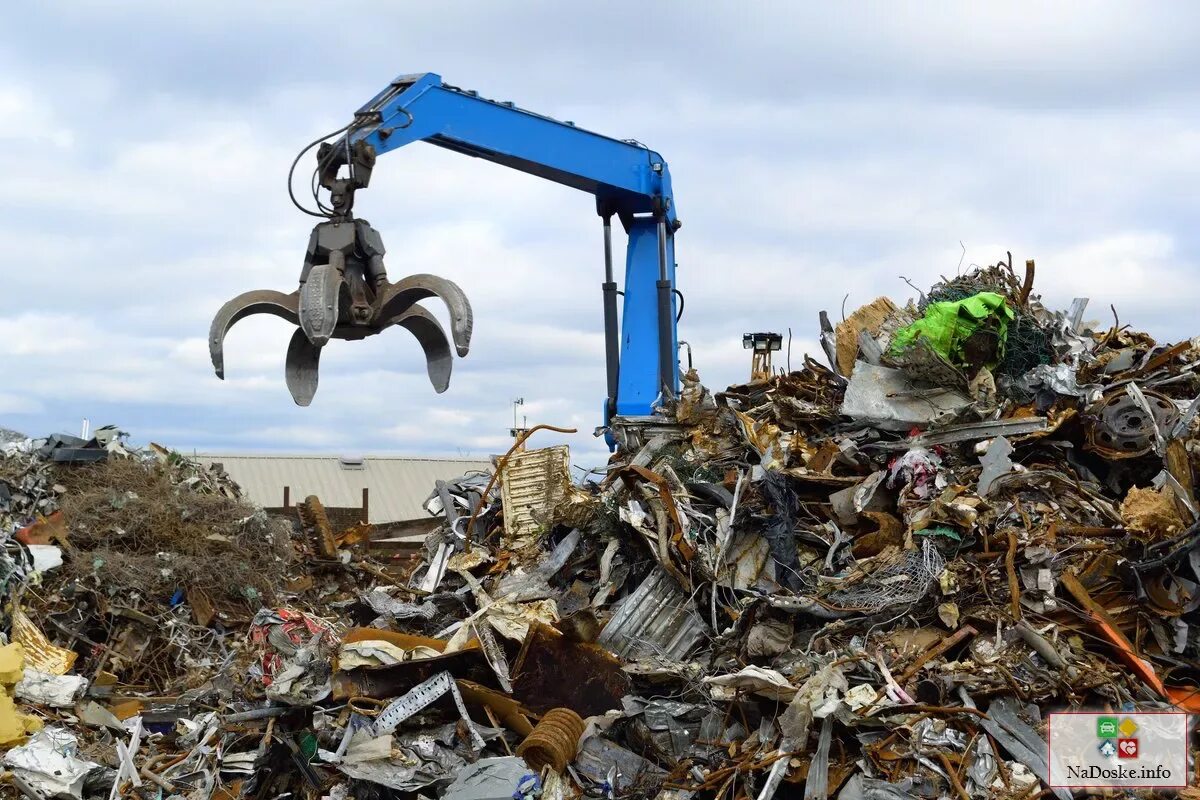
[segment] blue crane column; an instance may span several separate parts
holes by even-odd
[[[378,156],[419,140],[461,153],[484,159],[593,194],[604,223],[605,255],[604,310],[608,380],[605,422],[613,415],[640,416],[650,415],[664,388],[675,395],[679,386],[675,297],[674,234],[678,225],[667,164],[659,154],[636,143],[609,138],[559,121],[444,84],[436,73],[401,76],[357,112],[346,137],[348,147],[364,140]],[[623,309],[619,327],[616,318],[616,286],[612,266],[611,217],[616,215],[628,233]]]
[[[664,383],[676,394],[678,390],[678,374],[676,313],[673,293],[675,268],[673,236],[666,232],[667,223],[651,217],[638,217],[629,224],[621,348],[620,378],[615,412],[623,417],[648,414]]]

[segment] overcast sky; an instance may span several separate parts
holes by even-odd
[[[1200,155],[1200,7],[1193,4],[1018,3],[872,4],[841,12],[830,3],[274,2],[90,2],[74,0],[8,8],[0,34],[0,228],[7,253],[0,321],[0,424],[34,435],[77,430],[83,416],[180,449],[485,455],[506,449],[513,397],[523,396],[528,420],[576,427],[575,462],[597,464],[603,451],[591,437],[604,395],[601,228],[589,195],[420,143],[383,157],[355,209],[384,235],[391,278],[426,271],[458,281],[475,305],[475,338],[444,396],[432,392],[416,341],[400,330],[359,343],[333,342],[323,357],[320,391],[310,408],[294,407],[283,381],[283,361],[291,326],[266,316],[241,323],[226,340],[227,381],[216,380],[207,356],[206,328],[221,302],[249,288],[294,289],[312,220],[292,208],[285,190],[286,168],[303,143],[340,124],[398,74],[433,70],[451,83],[619,138],[636,138],[663,154],[671,167],[682,228],[677,238],[678,284],[688,299],[681,327],[705,382],[717,389],[748,376],[743,331],[793,329],[793,363],[815,346],[818,310],[841,314],[884,293],[902,301],[912,294],[900,275],[923,287],[964,264],[1037,258],[1039,290],[1056,306],[1079,294],[1092,298],[1091,316],[1108,319],[1110,302],[1125,320],[1166,341],[1197,335]]]

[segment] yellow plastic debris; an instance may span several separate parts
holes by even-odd
[[[22,679],[25,662],[24,650],[20,644],[13,643],[0,647],[0,685],[7,687],[12,687]]]
[[[6,692],[0,692],[0,747],[5,747],[22,742],[28,734],[42,730],[42,721],[36,717],[18,712],[11,697]]]

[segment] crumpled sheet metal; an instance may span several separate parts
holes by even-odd
[[[1102,392],[1102,387],[1096,384],[1088,384],[1080,385],[1077,381],[1077,370],[1069,364],[1064,363],[1055,365],[1045,364],[1036,366],[1015,382],[1017,386],[1032,394],[1039,389],[1046,389],[1061,395],[1078,398],[1089,403],[1098,400]]]
[[[362,599],[375,613],[389,617],[394,621],[406,620],[416,618],[427,620],[433,619],[438,613],[435,605],[427,600],[419,604],[397,600],[379,587],[364,594]]]
[[[576,770],[597,785],[609,783],[615,791],[624,795],[639,787],[658,787],[666,776],[666,771],[650,761],[622,747],[599,735],[592,735],[585,738],[581,744],[574,766]]]
[[[98,764],[78,758],[78,745],[75,735],[62,728],[48,728],[36,734],[24,745],[9,750],[4,756],[3,762],[15,777],[45,797],[58,796],[82,797],[84,782],[90,772],[99,768]]]
[[[470,764],[444,743],[454,741],[456,726],[450,725],[413,734],[375,737],[356,735],[338,765],[339,771],[348,777],[403,792],[415,792],[435,784],[444,784]],[[447,727],[449,736],[442,734]]]
[[[74,665],[78,656],[75,651],[53,645],[46,636],[32,621],[24,611],[18,609],[13,613],[12,628],[12,640],[24,648],[26,664],[37,670],[53,675],[65,675]]]
[[[484,758],[463,768],[441,796],[442,800],[510,800],[521,795],[515,793],[519,782],[530,772],[530,768],[522,759],[515,757]]]
[[[1021,762],[1031,768],[1043,782],[1049,784],[1049,764],[1047,760],[1047,746],[1041,736],[1031,727],[1017,716],[1014,698],[1002,697],[992,702],[987,711],[987,718],[980,718],[980,725],[1006,750]],[[1052,789],[1054,794],[1062,800],[1072,800],[1072,791],[1064,788]]]
[[[846,782],[837,796],[837,800],[910,800],[914,797],[930,797],[929,792],[935,789],[919,775],[893,783],[867,776],[860,772],[856,772]]]
[[[779,672],[754,665],[750,665],[733,674],[708,676],[701,682],[710,687],[714,698],[720,700],[730,700],[739,692],[747,692],[757,694],[776,700],[789,701],[795,696],[798,690]]]
[[[83,695],[88,685],[88,679],[79,675],[54,675],[42,672],[32,668],[26,668],[22,679],[14,688],[15,696],[24,702],[59,708],[71,708]]]
[[[622,658],[636,660],[641,657],[657,656],[675,660],[683,660],[707,633],[707,627],[696,611],[694,605],[670,575],[660,568],[656,568],[619,606],[600,634],[598,643]]]
[[[909,431],[916,427],[923,427],[952,418],[970,405],[971,401],[965,394],[938,386],[918,387],[903,371],[859,361],[855,365],[841,408],[842,414],[864,424],[891,431]]]

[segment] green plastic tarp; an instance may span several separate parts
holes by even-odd
[[[985,365],[991,368],[1003,358],[1008,323],[1014,316],[1001,295],[990,292],[981,292],[958,301],[935,302],[929,305],[922,318],[897,331],[890,346],[890,355],[901,355],[920,339],[925,340],[931,348],[955,365],[964,365],[966,361],[962,348],[964,342],[982,327],[994,330],[998,334],[997,360]]]

